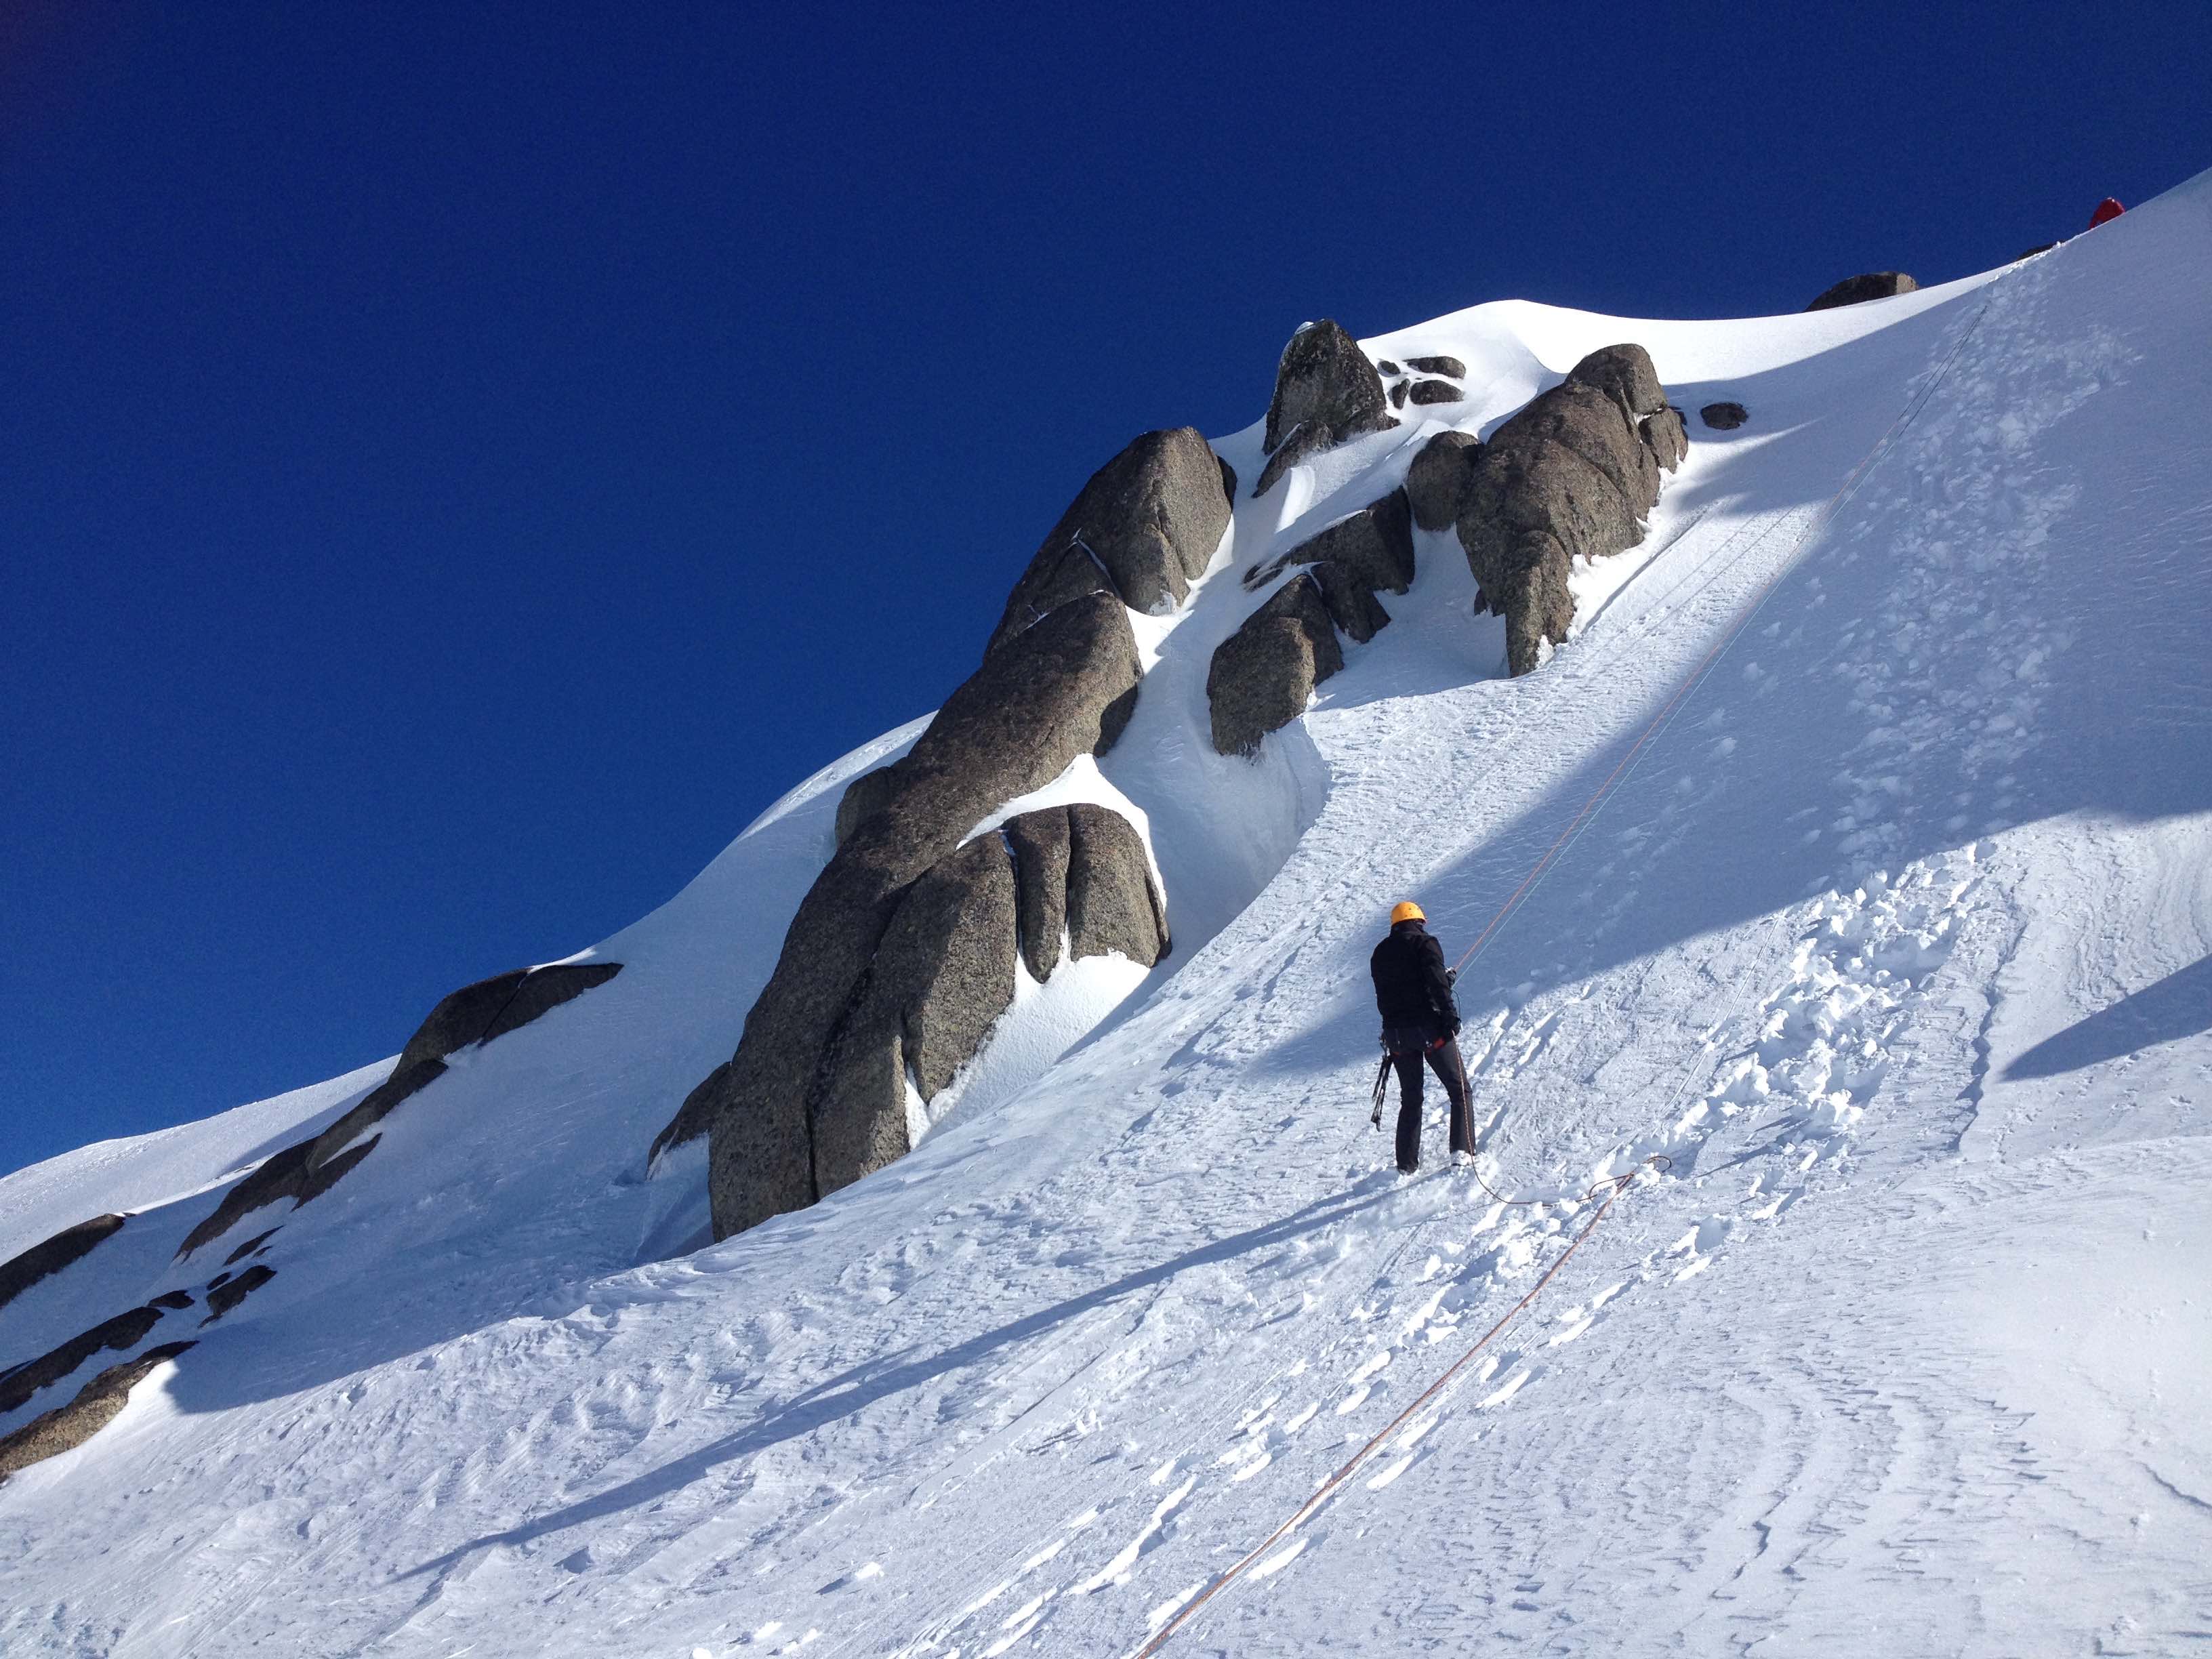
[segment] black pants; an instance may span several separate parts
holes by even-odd
[[[1390,1032],[1391,1060],[1399,1081],[1401,1105],[1396,1128],[1395,1148],[1397,1168],[1409,1173],[1419,1168],[1423,1088],[1422,1060],[1441,1079],[1450,1101],[1449,1143],[1452,1152],[1474,1152],[1471,1111],[1462,1060],[1455,1039],[1446,1038],[1439,1047],[1429,1048],[1436,1034]],[[1419,1046],[1411,1046],[1408,1040],[1418,1035]]]

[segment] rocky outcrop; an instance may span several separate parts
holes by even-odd
[[[1541,394],[1498,428],[1476,454],[1461,501],[1457,532],[1480,591],[1477,606],[1498,611],[1506,620],[1509,672],[1524,674],[1540,662],[1546,644],[1564,641],[1575,611],[1567,579],[1575,557],[1595,558],[1622,551],[1642,539],[1641,519],[1657,501],[1661,473],[1675,468],[1687,450],[1680,413],[1670,406],[1648,355],[1640,346],[1620,344],[1594,352],[1577,364],[1562,384]]]
[[[1060,962],[1063,939],[1073,959],[1117,952],[1147,967],[1168,953],[1164,914],[1142,840],[1126,819],[1107,807],[1077,804],[1018,815],[996,833],[976,835],[909,886],[878,948],[853,1011],[829,1043],[814,1088],[811,1122],[816,1185],[824,1195],[902,1157],[912,1146],[910,1105],[934,1101],[981,1049],[993,1027],[1013,1001],[1018,956],[1037,981],[1048,981]]]
[[[1747,411],[1743,404],[1731,401],[1722,401],[1705,404],[1699,411],[1700,421],[1710,429],[1723,431],[1737,429],[1747,421]]]
[[[241,1303],[248,1296],[274,1278],[275,1270],[264,1264],[257,1263],[234,1276],[225,1273],[209,1285],[206,1299],[210,1311],[201,1322],[203,1325],[215,1322]]]
[[[1333,617],[1318,580],[1309,570],[1279,589],[1216,649],[1209,668],[1207,688],[1213,746],[1222,754],[1249,755],[1256,752],[1263,737],[1302,715],[1315,687],[1340,671],[1344,664]]]
[[[810,1102],[814,1187],[823,1196],[899,1158],[910,1149],[908,1087],[923,1102],[943,1091],[1013,1000],[1017,937],[1014,864],[1002,839],[985,834],[949,854],[908,886],[875,951],[856,1005],[827,1045]]]
[[[1081,753],[1106,753],[1127,722],[1141,668],[1127,611],[1111,592],[1094,591],[1058,604],[989,650],[980,670],[952,694],[912,750],[888,769],[883,803],[855,825],[799,905],[769,981],[750,1012],[736,1054],[695,1090],[655,1143],[653,1156],[705,1132],[710,1135],[709,1194],[719,1237],[817,1199],[824,1176],[839,1185],[885,1143],[845,1127],[817,1167],[812,1122],[832,1045],[867,1000],[870,970],[910,887],[950,854],[992,810],[1054,779]],[[1212,482],[1218,477],[1208,453],[1205,474],[1216,510],[1226,511]]]
[[[226,1257],[222,1265],[227,1268],[250,1256],[258,1254],[266,1249],[268,1240],[281,1228],[272,1228],[245,1240]]]
[[[1067,927],[1067,896],[1073,841],[1066,809],[1046,809],[1017,815],[1002,826],[1003,838],[1014,865],[1018,933],[1024,966],[1032,979],[1043,983],[1059,965]]]
[[[1214,745],[1220,753],[1253,754],[1261,738],[1302,714],[1316,686],[1343,667],[1343,656],[1334,637],[1339,629],[1357,642],[1365,642],[1390,621],[1376,594],[1406,592],[1413,578],[1413,514],[1407,489],[1401,489],[1322,531],[1264,566],[1255,565],[1245,573],[1244,585],[1259,588],[1296,565],[1306,567],[1301,576],[1273,596],[1215,651],[1207,681]]]
[[[1070,841],[1064,908],[1071,957],[1075,960],[1118,954],[1139,965],[1152,966],[1170,954],[1171,945],[1162,896],[1152,880],[1150,860],[1143,841],[1133,825],[1112,809],[1090,803],[1074,803],[1065,808]]]
[[[445,1059],[459,1049],[495,1041],[620,973],[620,963],[556,965],[513,971],[468,986],[442,999],[408,1042],[387,1079],[317,1136],[281,1149],[232,1187],[210,1214],[188,1234],[178,1252],[179,1259],[219,1237],[246,1216],[286,1199],[298,1207],[326,1192],[372,1152],[379,1138],[360,1139],[378,1122],[446,1072]]]
[[[1914,278],[1905,273],[1894,271],[1865,273],[1843,280],[1822,292],[1804,308],[1808,313],[1852,305],[1917,291],[1918,286]]]
[[[1480,442],[1472,433],[1449,429],[1437,434],[1424,445],[1409,466],[1405,486],[1413,522],[1425,530],[1441,531],[1450,527],[1457,519],[1462,498]]]
[[[1243,580],[1248,589],[1262,586],[1293,566],[1338,565],[1369,589],[1403,594],[1411,585],[1414,574],[1414,551],[1411,535],[1412,518],[1407,490],[1396,489],[1360,511],[1336,521],[1270,562],[1249,569]]]
[[[1410,391],[1410,402],[1416,406],[1425,406],[1463,401],[1464,394],[1461,387],[1447,381],[1437,380],[1421,380],[1413,383]]]
[[[890,767],[885,765],[855,776],[842,792],[834,817],[835,843],[842,847],[860,823],[890,801],[896,793],[897,782]]]
[[[24,1468],[82,1445],[120,1413],[132,1389],[160,1366],[196,1345],[189,1340],[162,1345],[95,1375],[69,1403],[44,1413],[0,1439],[0,1482]]]
[[[110,1318],[40,1356],[0,1374],[0,1413],[13,1413],[40,1390],[70,1375],[88,1359],[103,1350],[129,1350],[144,1340],[163,1316],[163,1310],[149,1304]]]
[[[1092,477],[1046,538],[1018,582],[986,649],[996,651],[1058,606],[1095,592],[1109,592],[1139,614],[1163,614],[1180,604],[1211,561],[1231,518],[1223,465],[1194,428],[1143,434]]]
[[[1264,495],[1287,469],[1306,457],[1364,434],[1386,429],[1397,423],[1389,412],[1381,375],[1349,334],[1333,320],[1308,323],[1293,335],[1281,358],[1264,431],[1263,452],[1270,457],[1252,493]]]
[[[125,1225],[126,1218],[119,1214],[107,1214],[77,1223],[0,1265],[0,1308],[45,1278],[78,1261]]]
[[[1409,370],[1421,374],[1443,376],[1455,380],[1464,380],[1467,374],[1465,365],[1458,359],[1445,356],[1407,358],[1405,366]]]

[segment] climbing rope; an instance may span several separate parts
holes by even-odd
[[[1980,307],[1960,333],[1946,356],[1831,498],[1817,509],[1802,538],[1759,591],[1754,602],[1691,671],[1613,769],[1531,868],[1453,967],[1454,976],[1484,950],[1504,921],[1537,887],[1559,857],[1596,816],[1618,783],[1632,774],[1656,738],[1662,733],[1695,689],[1756,619],[1785,578],[1797,568],[1838,512],[1855,495],[1869,474],[1919,415],[1957,362],[1969,339],[1976,333],[1993,300],[1996,283],[1986,287]]]
[[[1944,358],[1831,498],[1819,508],[1800,539],[1760,588],[1753,603],[1696,665],[1452,967],[1454,978],[1487,945],[1508,915],[1534,890],[1557,860],[1595,817],[1616,785],[1630,774],[1698,684],[1759,616],[1782,581],[1799,566],[1829,523],[1918,416],[1954,365],[1993,302],[1994,283]],[[1656,1174],[1671,1167],[1671,1158],[1655,1152],[1624,1175],[1600,1180],[1580,1201],[1604,1197],[1587,1224],[1517,1303],[1389,1425],[1356,1451],[1288,1519],[1180,1608],[1132,1656],[1132,1659],[1152,1659],[1198,1612],[1328,1501],[1382,1446],[1453,1381],[1474,1358],[1534,1302],[1596,1229],[1624,1192],[1647,1170]],[[1555,1200],[1506,1198],[1490,1188],[1477,1169],[1476,1180],[1495,1201],[1506,1206],[1533,1206]],[[1463,1095],[1468,1086],[1462,1057],[1459,1068]],[[1378,1073],[1376,1095],[1378,1124],[1382,1078]],[[1709,1037],[1699,1051],[1699,1060],[1714,1045]]]
[[[1518,1302],[1384,1428],[1369,1440],[1319,1486],[1303,1505],[1265,1539],[1181,1607],[1132,1656],[1132,1659],[1149,1659],[1215,1595],[1236,1580],[1318,1510],[1358,1472],[1370,1458],[1453,1382],[1464,1369],[1537,1297],[1593,1233],[1620,1195],[1648,1170],[1656,1174],[1670,1165],[1664,1154],[1654,1154],[1626,1174],[1600,1182],[1584,1195],[1585,1200],[1604,1197],[1588,1223]]]

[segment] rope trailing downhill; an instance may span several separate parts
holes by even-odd
[[[1181,1607],[1132,1657],[1149,1659],[1218,1593],[1227,1587],[1318,1510],[1358,1472],[1364,1463],[1437,1395],[1536,1298],[1593,1233],[1616,1201],[1643,1173],[1662,1171],[1671,1162],[1662,1154],[1655,1154],[1626,1174],[1602,1181],[1585,1194],[1585,1200],[1605,1196],[1588,1224],[1516,1304],[1382,1430],[1368,1441],[1318,1487],[1310,1498],[1264,1540]]]
[[[1760,588],[1754,602],[1686,676],[1624,755],[1506,899],[1451,970],[1454,978],[1486,946],[1509,915],[1534,890],[1559,856],[1601,808],[1608,793],[1629,774],[1702,680],[1759,616],[1784,577],[1798,567],[1829,523],[1914,421],[1949,374],[1990,309],[1996,283],[1985,288],[1981,304],[1935,371],[1814,517],[1800,540]],[[1132,1656],[1132,1659],[1151,1659],[1197,1612],[1325,1504],[1364,1462],[1535,1299],[1601,1223],[1618,1199],[1646,1170],[1657,1173],[1672,1165],[1664,1154],[1654,1154],[1623,1176],[1603,1180],[1585,1194],[1585,1200],[1606,1194],[1592,1218],[1519,1302],[1393,1421],[1355,1453],[1285,1522],[1182,1607]],[[1476,1173],[1484,1190],[1500,1204],[1527,1206],[1553,1200],[1507,1199],[1492,1190]],[[1378,1073],[1376,1096],[1378,1122],[1382,1079]]]

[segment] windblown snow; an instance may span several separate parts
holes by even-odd
[[[1168,902],[1175,953],[1030,988],[911,1156],[820,1204],[706,1249],[702,1158],[643,1158],[685,1090],[729,1054],[800,896],[828,856],[838,787],[913,741],[920,721],[826,769],[768,812],[671,903],[592,950],[622,976],[477,1052],[385,1121],[380,1149],[327,1196],[172,1262],[216,1184],[350,1106],[385,1066],[143,1139],[94,1146],[0,1180],[0,1259],[103,1211],[134,1212],[121,1233],[0,1310],[0,1359],[25,1360],[112,1312],[207,1278],[245,1237],[282,1222],[276,1276],[144,1384],[109,1428],[0,1486],[0,1650],[10,1656],[1121,1656],[1134,1652],[1411,1404],[1532,1286],[1593,1213],[1592,1185],[1659,1155],[1540,1296],[1279,1546],[1173,1632],[1164,1653],[2178,1654],[2212,1638],[2212,173],[2047,254],[1949,286],[1826,313],[1728,322],[1645,322],[1500,301],[1363,343],[1372,356],[1458,356],[1469,396],[1315,458],[1237,518],[1189,606],[1141,625],[1149,674],[1127,737],[1052,796],[1111,801],[1146,834]],[[1206,743],[1205,664],[1254,603],[1233,573],[1377,496],[1443,424],[1485,432],[1597,346],[1642,343],[1680,407],[1739,401],[1749,422],[1693,438],[1638,549],[1580,574],[1578,629],[1539,672],[1510,681],[1455,542],[1419,532],[1417,580],[1382,632],[1249,763]],[[1446,1168],[1434,1089],[1424,1174],[1401,1181],[1366,1112],[1376,1051],[1364,960],[1391,901],[1411,896],[1454,957],[1482,939],[1459,985],[1487,1183]],[[112,1353],[0,1420],[1,1433],[63,1400]],[[1216,442],[1243,478],[1258,474],[1258,428]]]

